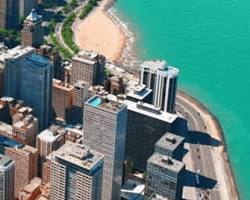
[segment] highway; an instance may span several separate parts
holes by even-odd
[[[189,141],[191,140],[188,136],[190,134],[187,134],[187,142],[191,143],[190,144],[190,149],[191,157],[193,161],[193,166],[194,172],[200,175],[216,181],[216,175],[211,152],[212,151],[211,146],[211,139],[204,144],[200,144],[199,140],[196,141],[196,143]],[[195,110],[191,105],[187,103],[182,100],[177,96],[176,103],[176,111],[187,120],[188,124],[188,128],[193,134],[197,133],[197,138],[202,132],[205,135],[207,132],[209,135],[209,127],[207,127],[205,121],[201,118],[200,113]],[[221,200],[220,193],[216,186],[212,188],[206,188],[206,183],[201,181],[201,182],[196,188],[196,195],[198,200]]]

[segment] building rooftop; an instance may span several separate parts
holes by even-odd
[[[141,69],[148,70],[152,73],[157,74],[155,73],[159,73],[163,75],[169,76],[173,76],[173,77],[178,75],[179,71],[179,69],[174,67],[170,66],[167,65],[166,61],[162,60],[154,60],[150,61],[146,61],[140,65]]]
[[[30,193],[34,192],[41,184],[41,179],[38,177],[36,177],[32,179],[28,185],[24,186],[23,190],[22,191]]]
[[[56,158],[60,160],[63,160],[76,165],[86,170],[91,171],[98,163],[103,162],[104,155],[92,150],[87,146],[78,144],[71,142],[68,141],[59,149],[55,152],[51,154],[53,159]]]
[[[30,13],[26,18],[27,21],[35,23],[43,21],[42,20],[42,16],[37,14],[36,10],[34,9],[32,9]]]
[[[128,110],[135,112],[151,117],[168,123],[172,123],[177,119],[177,115],[161,111],[161,109],[156,107],[152,105],[147,103],[139,102],[137,103],[132,101],[126,100],[124,102],[127,106]]]
[[[73,90],[73,86],[72,85],[63,83],[62,81],[57,79],[53,79],[53,87],[56,88],[66,91],[72,91]]]
[[[132,179],[128,179],[124,184],[122,187],[121,192],[121,197],[127,200],[143,200],[144,198],[143,194],[145,189],[145,185],[141,183],[138,181]]]
[[[43,141],[51,142],[52,143],[57,140],[61,137],[65,135],[66,134],[66,130],[64,128],[60,126],[53,125],[51,126],[47,129],[46,129],[38,134],[37,137],[38,138]]]
[[[8,156],[3,154],[0,154],[0,171],[6,167],[10,164],[14,162],[11,157]]]
[[[73,57],[73,61],[74,60],[85,63],[91,65],[95,65],[93,64],[97,63],[97,59],[96,59],[98,55],[96,52],[83,50],[81,51],[80,51],[77,55]]]
[[[168,198],[167,197],[163,197],[163,196],[157,194],[153,194],[153,195],[146,199],[149,200],[168,200]]]
[[[166,149],[175,150],[180,144],[184,142],[184,138],[182,137],[169,132],[168,132],[160,138],[156,143],[155,145]]]
[[[0,121],[0,134],[2,135],[6,135],[11,136],[12,134],[13,129],[12,126],[6,123]]]
[[[24,56],[27,55],[31,54],[35,52],[35,49],[32,47],[24,47],[18,46],[11,49],[8,49],[7,51],[0,53],[0,61],[4,62],[5,60],[12,59],[14,60]]]
[[[177,173],[181,171],[184,167],[185,166],[184,163],[181,162],[171,158],[167,156],[162,155],[158,153],[154,153],[148,160],[147,162],[154,165],[159,166],[159,167],[164,168]]]
[[[73,87],[82,88],[83,88],[87,85],[89,85],[87,83],[81,80],[78,80],[76,83],[75,82]]]
[[[33,53],[29,55],[26,59],[26,60],[35,64],[34,66],[41,67],[45,67],[50,64],[49,60],[46,58],[37,54]]]
[[[21,148],[25,146],[25,145],[15,141],[15,140],[10,139],[4,136],[0,135],[0,146],[14,148]]]
[[[114,112],[118,112],[123,109],[123,108],[127,106],[123,104],[116,101],[111,100],[106,97],[94,96],[92,97],[85,102],[85,104],[87,104],[93,107]]]
[[[131,97],[140,101],[141,101],[153,91],[150,89],[146,88],[146,85],[140,84],[137,85],[129,92],[127,94],[128,97]]]
[[[32,127],[34,126],[34,122],[37,121],[37,118],[34,117],[30,114],[28,114],[28,115],[23,118],[23,119],[19,121],[14,124],[13,125],[14,128],[18,129],[27,130]]]

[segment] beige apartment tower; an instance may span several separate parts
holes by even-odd
[[[102,185],[103,169],[103,155],[97,152],[92,150],[87,146],[74,143],[68,142],[58,150],[51,155],[51,193],[50,200],[101,200]]]
[[[89,51],[82,51],[72,58],[72,67],[71,84],[73,84],[77,82],[78,81],[83,81],[89,85],[91,85],[89,86],[95,85],[102,81],[102,76],[104,71],[105,59],[103,56],[97,54],[97,53]]]

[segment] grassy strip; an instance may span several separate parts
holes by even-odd
[[[64,58],[69,59],[71,59],[73,55],[71,53],[68,49],[63,48],[60,44],[57,37],[55,37],[51,32],[50,37],[52,43],[55,47],[56,48],[60,51]]]
[[[64,22],[62,28],[62,36],[65,43],[74,53],[78,53],[79,51],[79,49],[75,43],[73,37],[74,36],[73,32],[71,28],[72,24],[74,21],[76,17],[76,15],[77,14],[74,13],[70,14]]]
[[[71,27],[73,23],[74,22],[77,15],[75,14],[77,13],[73,13],[69,15],[64,22],[62,28],[62,36],[65,43],[74,53],[78,53],[79,52],[79,48],[77,46],[74,41],[74,34]],[[98,5],[98,3],[97,2],[101,0],[89,0],[88,4],[84,7],[79,16],[80,19],[84,19],[94,7]]]
[[[94,7],[98,5],[98,3],[97,2],[101,0],[89,0],[88,4],[83,8],[82,12],[81,12],[79,17],[81,18],[79,19],[84,19],[90,12]]]

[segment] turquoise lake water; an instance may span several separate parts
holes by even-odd
[[[179,67],[181,71],[179,81],[179,87],[190,94],[197,98],[209,108],[219,119],[225,132],[226,141],[230,158],[240,194],[243,200],[250,200],[250,1],[244,0],[188,0],[118,0],[116,7],[124,19],[131,23],[132,29],[136,34],[137,38],[137,47],[143,59],[156,59],[154,58],[166,59],[170,65]]]

